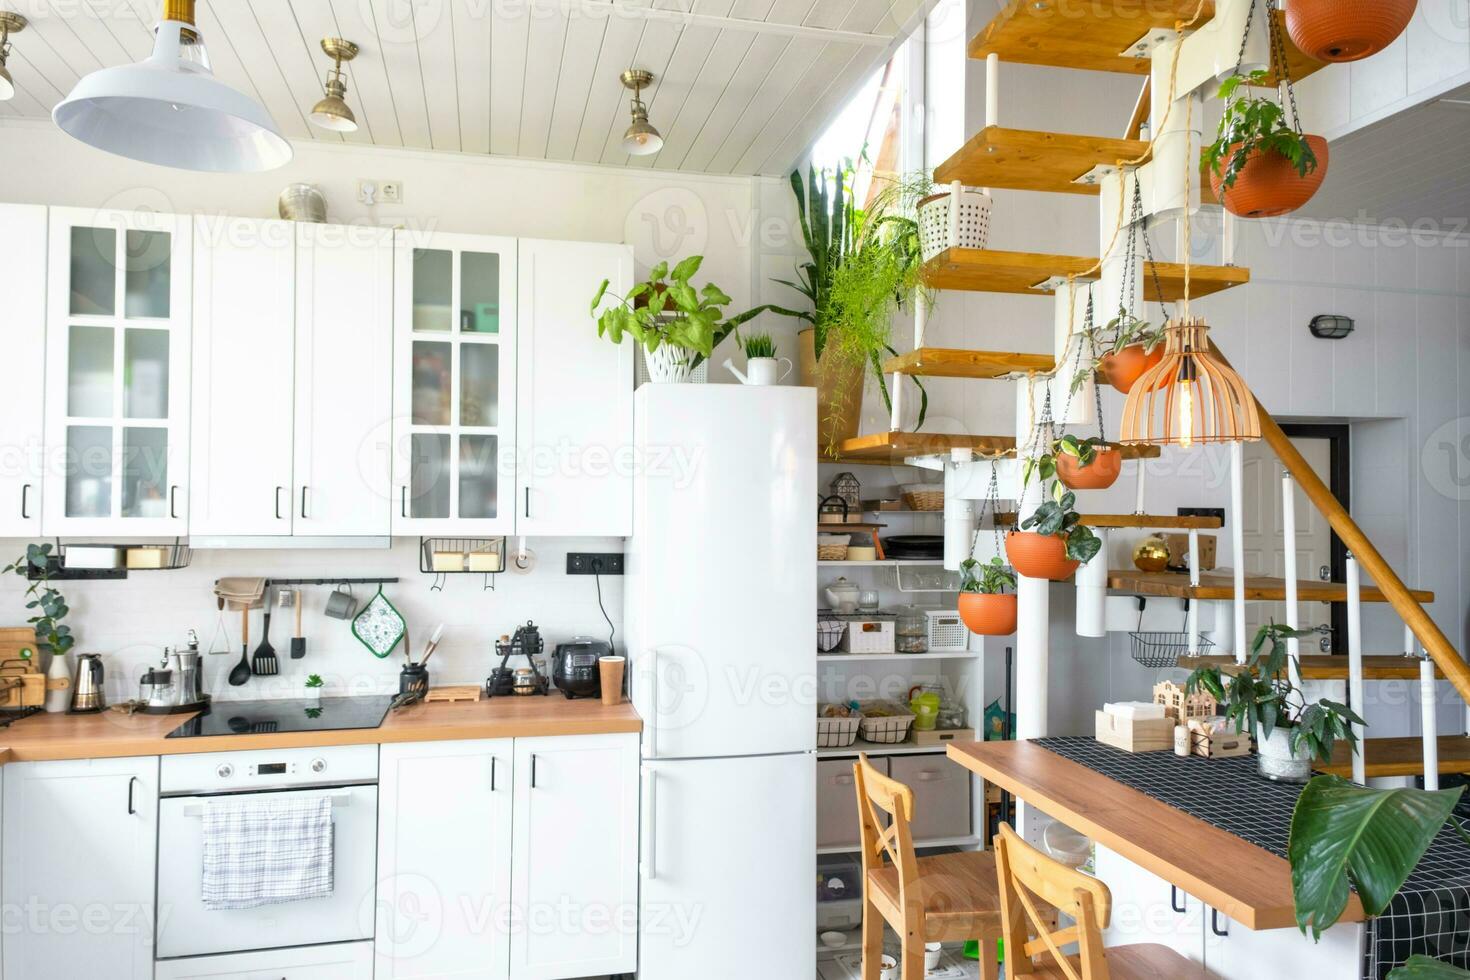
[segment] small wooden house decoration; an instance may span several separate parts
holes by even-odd
[[[1171,717],[1180,723],[1187,724],[1191,719],[1212,717],[1218,714],[1218,706],[1214,697],[1203,691],[1186,694],[1185,687],[1166,680],[1155,685],[1153,689],[1153,702],[1163,706],[1167,717]]]
[[[863,516],[860,483],[853,473],[844,471],[836,475],[831,482],[829,490],[830,496],[826,498],[829,503],[823,508],[823,522],[861,523]],[[837,501],[832,501],[832,497],[839,498],[846,506],[846,519],[840,516],[842,508],[836,507],[837,515],[830,515],[825,511]]]

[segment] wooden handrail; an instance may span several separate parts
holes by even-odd
[[[1262,435],[1311,502],[1324,517],[1362,568],[1369,573],[1392,607],[1399,615],[1443,674],[1453,685],[1462,699],[1470,703],[1470,667],[1360,528],[1253,393],[1259,415]],[[1211,349],[1218,357],[1225,357],[1211,340]]]

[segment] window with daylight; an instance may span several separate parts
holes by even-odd
[[[910,69],[920,48],[911,41],[902,44],[889,60],[873,73],[812,146],[811,162],[819,171],[832,175],[851,168],[849,186],[860,206],[865,206],[882,189],[884,178],[904,172],[906,160],[906,109],[913,86],[909,85]]]

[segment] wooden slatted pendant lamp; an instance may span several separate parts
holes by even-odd
[[[1255,399],[1241,377],[1212,352],[1208,338],[1208,325],[1200,318],[1186,318],[1166,324],[1164,356],[1159,363],[1144,373],[1130,389],[1123,410],[1120,439],[1123,444],[1172,445],[1188,448],[1197,443],[1209,443],[1260,440],[1261,428]]]

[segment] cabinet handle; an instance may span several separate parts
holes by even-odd
[[[134,802],[134,792],[138,777],[134,776],[129,778],[128,789],[128,796],[127,811],[129,815],[134,815],[137,813]]]
[[[1186,914],[1187,908],[1184,902],[1178,900],[1178,891],[1177,886],[1171,885],[1170,905],[1172,910],[1179,914]]]
[[[171,519],[177,519],[176,504],[177,485],[171,485],[169,491],[169,510]]]
[[[656,852],[657,771],[646,767],[643,770],[647,798],[643,820],[643,824],[647,829],[647,837],[645,843],[643,868],[646,879],[653,880],[657,878]]]
[[[400,516],[404,518],[408,518],[406,499],[407,486],[401,486],[400,491]]]
[[[496,792],[496,767],[497,757],[493,756],[492,755],[491,760],[490,788],[491,792]]]
[[[302,519],[307,519],[307,487],[304,483],[301,488],[300,501],[300,515]]]
[[[282,492],[285,488],[282,486],[275,486],[274,502],[275,518],[279,520],[283,519],[281,511],[281,496]]]
[[[535,753],[530,754],[530,764],[531,768],[530,777],[530,785],[531,789],[537,789],[537,757]]]
[[[1228,918],[1226,928],[1222,930],[1218,925],[1219,913],[1217,909],[1211,909],[1211,916],[1210,927],[1213,934],[1222,938],[1228,937]]]
[[[530,517],[529,509],[530,493],[530,488],[529,486],[524,489],[524,515],[526,518]]]
[[[648,651],[649,671],[651,690],[649,701],[650,707],[650,718],[652,722],[646,729],[648,733],[650,757],[657,758],[657,734],[659,725],[658,704],[659,679],[657,669],[657,649],[651,647]]]
[[[22,485],[21,510],[21,516],[23,520],[29,520],[28,505],[28,497],[31,487],[29,483]]]

